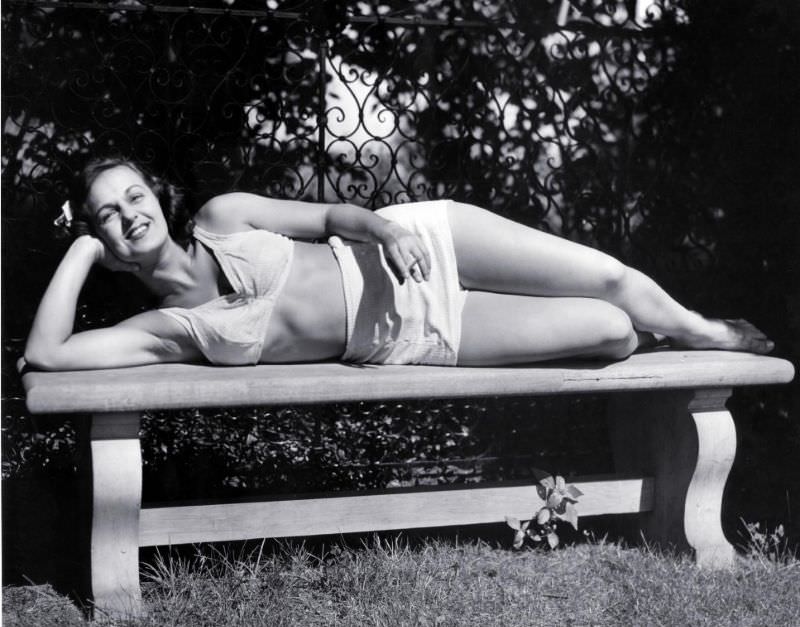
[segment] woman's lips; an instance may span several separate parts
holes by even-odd
[[[150,223],[148,222],[137,225],[129,230],[126,236],[127,239],[132,240],[137,240],[142,238],[149,229]]]

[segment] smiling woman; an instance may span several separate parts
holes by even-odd
[[[507,364],[570,357],[624,358],[657,335],[684,347],[769,352],[773,343],[745,321],[709,320],[681,306],[648,277],[600,252],[510,221],[474,206],[445,200],[397,205],[373,212],[349,204],[320,204],[272,199],[248,193],[230,193],[212,198],[190,220],[176,189],[125,158],[93,160],[78,175],[69,201],[78,216],[71,229],[78,235],[59,266],[40,304],[24,355],[30,366],[46,369],[108,368],[159,362],[204,360],[222,365],[333,360],[368,363],[463,365]],[[94,264],[132,273],[159,299],[159,308],[135,316],[110,328],[73,333],[75,311],[82,286]],[[329,237],[323,244],[305,241]]]
[[[107,170],[100,176],[95,178],[87,196],[85,205],[90,223],[94,224],[97,236],[105,243],[111,253],[119,260],[143,254],[147,247],[154,248],[162,244],[169,237],[166,221],[158,200],[140,174],[126,167],[115,167]],[[139,243],[147,236],[143,248]]]

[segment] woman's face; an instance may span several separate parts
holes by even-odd
[[[158,250],[169,238],[167,224],[158,199],[139,173],[129,167],[121,165],[102,172],[93,182],[87,196],[86,205],[91,221],[98,236],[111,251],[120,259],[125,261],[138,259],[153,251]]]

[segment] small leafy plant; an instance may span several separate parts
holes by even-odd
[[[578,513],[575,506],[583,493],[573,485],[566,483],[563,477],[555,476],[540,470],[534,469],[534,476],[538,479],[537,492],[544,504],[529,521],[521,521],[514,517],[506,516],[505,521],[515,532],[513,545],[515,549],[521,549],[527,539],[535,544],[546,543],[552,550],[559,545],[559,537],[557,533],[557,527],[560,521],[568,522],[576,531],[578,527]]]
[[[781,523],[772,531],[758,522],[750,523],[740,518],[747,535],[746,542],[744,546],[747,555],[751,558],[769,562],[783,563],[794,556],[788,544],[788,539],[785,533],[784,527]]]

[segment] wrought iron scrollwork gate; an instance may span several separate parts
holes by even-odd
[[[12,2],[4,5],[4,182],[16,205],[22,196],[40,212],[60,206],[64,180],[77,154],[111,148],[128,153],[206,196],[232,187],[288,198],[347,201],[371,207],[426,198],[454,197],[620,252],[653,209],[651,200],[619,173],[636,165],[635,138],[642,132],[647,93],[669,67],[670,33],[680,15],[662,10],[646,23],[635,23],[633,14],[621,13],[629,3],[582,3],[583,9],[560,15],[561,3],[485,2],[475,4],[306,2],[284,3],[207,2],[190,7],[138,2]]]

